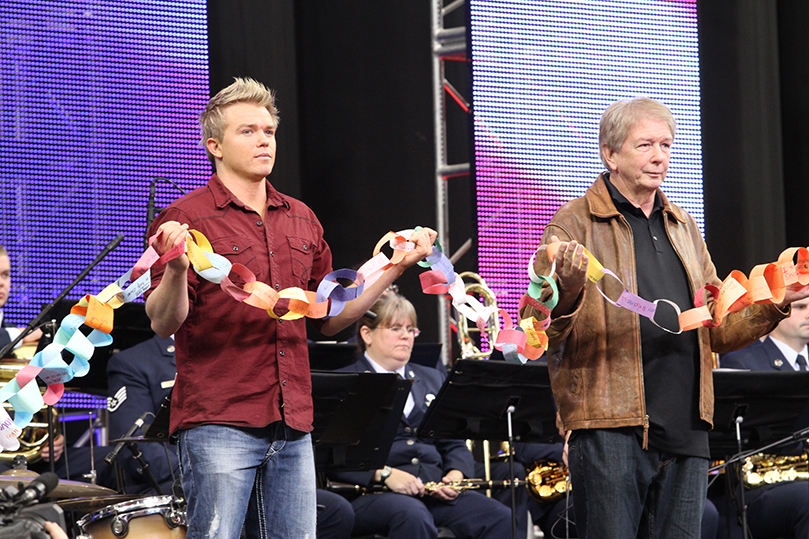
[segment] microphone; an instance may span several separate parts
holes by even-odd
[[[123,438],[130,438],[135,432],[135,431],[143,425],[146,418],[151,413],[147,411],[142,414],[129,429],[124,435]],[[112,465],[126,442],[122,441],[117,443],[113,450],[103,459],[107,465]]]
[[[186,191],[182,188],[175,182],[165,177],[157,177],[154,181],[160,180],[170,184],[180,191],[183,195],[187,194],[187,191]]]
[[[26,487],[14,502],[20,505],[27,505],[32,502],[39,500],[56,488],[59,482],[58,476],[52,472],[46,472],[36,478]]]

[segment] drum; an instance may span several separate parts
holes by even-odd
[[[186,534],[186,523],[185,512],[173,506],[173,496],[155,496],[114,504],[84,516],[77,523],[81,531],[79,538],[88,539],[111,539],[127,537],[134,539],[184,539]]]

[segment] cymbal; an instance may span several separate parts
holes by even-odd
[[[65,499],[56,502],[63,510],[71,510],[83,513],[88,513],[115,504],[134,500],[143,497],[138,495],[122,494],[116,494],[108,496],[96,496]]]
[[[100,496],[116,494],[116,491],[106,487],[74,481],[60,479],[58,484],[54,490],[49,493],[47,497],[52,498],[71,498],[91,496]],[[34,480],[37,476],[24,476],[0,475],[0,489],[10,486],[18,487],[18,483],[22,483],[26,486]]]

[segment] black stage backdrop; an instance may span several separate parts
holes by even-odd
[[[367,260],[377,239],[386,232],[419,225],[435,226],[435,203],[430,1],[379,1],[209,0],[210,66],[212,92],[229,84],[234,76],[251,76],[277,89],[282,121],[278,136],[279,158],[271,179],[279,189],[305,201],[320,216],[333,251],[335,268],[354,266]],[[755,264],[772,261],[785,246],[809,246],[809,237],[801,212],[809,187],[801,175],[809,160],[805,126],[809,115],[809,66],[801,25],[809,13],[809,7],[800,0],[699,0],[706,238],[721,278],[736,268],[748,273]],[[450,252],[474,234],[474,199],[469,179],[452,180],[450,202]],[[426,340],[437,340],[437,300],[419,293],[418,270],[413,268],[400,281],[402,292],[415,303]],[[457,271],[476,270],[476,252],[471,252],[456,264]],[[450,147],[452,162],[465,161],[467,148]],[[463,136],[449,142],[466,145]],[[451,116],[451,121],[464,123],[464,118]]]

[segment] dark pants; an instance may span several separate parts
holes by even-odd
[[[574,495],[575,519],[580,537],[595,539],[630,539],[643,538],[666,539],[691,539],[700,536],[701,520],[707,491],[708,459],[678,456],[643,449],[634,429],[628,428],[574,430],[569,441],[569,464]]]
[[[434,539],[437,534],[437,527],[448,527],[458,539],[474,538],[511,539],[511,511],[502,504],[479,493],[469,491],[461,493],[454,502],[442,502],[428,497],[420,498],[394,493],[371,494],[360,496],[352,502],[355,512],[354,536],[378,533],[386,535],[388,539]]]

